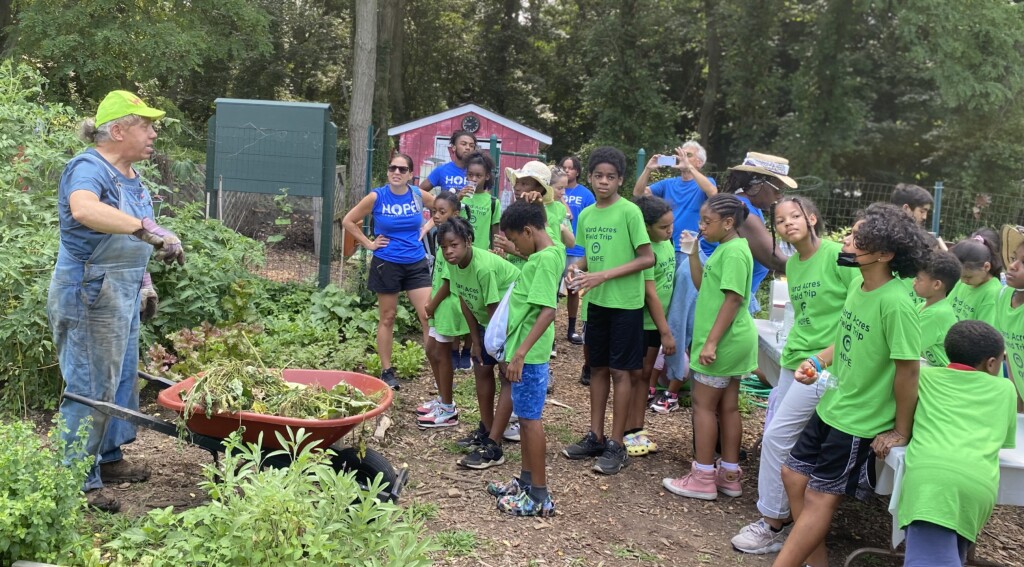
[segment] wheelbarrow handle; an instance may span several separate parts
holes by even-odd
[[[145,380],[150,383],[154,384],[158,389],[162,390],[172,386],[176,383],[167,379],[149,374],[140,370],[138,373],[138,377]]]

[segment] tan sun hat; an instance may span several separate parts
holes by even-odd
[[[777,178],[790,188],[796,189],[798,186],[797,182],[788,176],[789,170],[789,163],[787,159],[781,157],[753,152],[748,152],[742,164],[729,168],[733,170],[746,171],[771,176]]]
[[[553,196],[553,191],[550,185],[551,175],[551,170],[547,165],[539,161],[529,161],[523,165],[521,169],[505,168],[506,177],[513,186],[519,178],[533,178],[542,186],[545,203],[550,202]]]
[[[1011,257],[1019,246],[1024,242],[1024,226],[1004,225],[1001,232],[1001,244],[1002,246],[1001,253],[1004,264],[1004,268],[1011,264]],[[1021,257],[1017,259],[1024,261]]]

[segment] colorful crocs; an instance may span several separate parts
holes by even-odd
[[[499,498],[497,502],[497,506],[498,510],[507,514],[517,516],[530,516],[549,517],[554,515],[555,511],[555,504],[549,494],[545,499],[543,503],[535,501],[528,493],[524,491],[516,495],[510,495]]]

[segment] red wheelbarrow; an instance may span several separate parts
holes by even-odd
[[[224,449],[224,440],[232,433],[244,427],[242,435],[244,441],[254,444],[263,433],[262,448],[268,453],[281,448],[276,432],[287,438],[288,427],[295,431],[302,427],[309,435],[305,443],[318,442],[318,448],[329,448],[337,454],[330,461],[334,469],[340,471],[355,471],[357,481],[365,488],[379,474],[383,475],[384,491],[378,496],[383,500],[397,502],[400,491],[408,479],[408,471],[404,467],[397,473],[384,456],[368,447],[361,458],[356,448],[342,445],[338,441],[358,425],[384,412],[392,402],[393,392],[383,381],[363,374],[341,371],[285,369],[282,376],[286,381],[310,385],[314,384],[329,389],[343,381],[366,394],[384,393],[384,397],[373,410],[354,416],[330,420],[298,419],[248,412],[214,414],[209,416],[197,410],[186,422],[187,430],[182,434],[174,423],[111,403],[96,401],[65,392],[65,397],[113,417],[123,419],[136,425],[174,437],[182,437],[184,441],[208,450],[216,463]],[[157,400],[160,405],[181,414],[185,408],[179,394],[192,388],[196,379],[190,378],[177,383],[139,371],[138,376],[160,389]],[[288,466],[291,461],[287,455],[275,455],[264,460],[268,466],[281,467]]]

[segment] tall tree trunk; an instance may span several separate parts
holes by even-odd
[[[405,0],[394,0],[396,6],[396,17],[392,20],[390,63],[390,72],[388,78],[388,88],[390,95],[389,104],[393,120],[400,122],[408,120],[405,109],[405,98],[402,79],[404,40]]]
[[[722,53],[719,35],[717,10],[715,0],[704,0],[706,45],[707,76],[698,125],[698,132],[701,144],[707,149],[710,145],[714,122],[715,105],[718,94],[722,61]]]
[[[384,151],[387,147],[387,130],[392,120],[392,111],[390,100],[392,53],[394,49],[394,41],[395,21],[400,18],[400,0],[379,0],[380,6],[378,22],[377,59],[375,83],[376,87],[374,98],[373,121],[377,129],[375,144],[379,151]],[[382,158],[375,154],[375,160]]]
[[[368,142],[367,133],[371,123],[376,67],[377,11],[377,0],[360,0],[355,3],[354,61],[351,100],[349,108],[349,135],[350,155],[348,175],[350,179],[346,194],[346,204],[348,209],[363,197],[368,189],[365,181],[366,169],[368,165],[366,150]]]
[[[0,53],[8,51],[13,45],[11,42],[9,45],[10,38],[8,37],[7,28],[12,22],[14,13],[13,0],[0,0]]]

